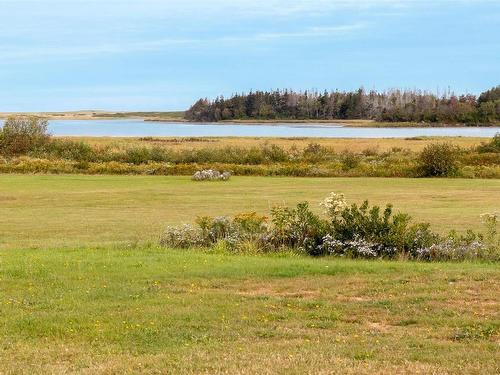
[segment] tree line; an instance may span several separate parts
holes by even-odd
[[[258,91],[242,94],[235,94],[229,98],[219,97],[214,100],[200,99],[185,113],[185,118],[190,121],[216,122],[226,120],[243,120],[247,119],[266,120],[324,120],[347,119],[366,119],[389,122],[415,122],[481,124],[492,124],[500,121],[500,85],[477,96],[471,94],[457,95],[450,93],[439,96],[428,92],[415,90],[366,91],[362,88],[356,91],[348,92],[333,91],[327,92],[310,91],[296,92],[292,90]]]

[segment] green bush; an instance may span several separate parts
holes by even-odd
[[[307,147],[306,146],[302,152],[302,159],[307,162],[317,163],[325,160],[328,158],[328,154],[333,154],[333,152],[324,147],[317,143],[309,143]]]
[[[429,230],[429,224],[423,223],[411,225],[411,217],[404,213],[393,214],[392,205],[388,204],[383,211],[379,206],[370,207],[368,201],[364,201],[359,207],[356,203],[348,207],[343,195],[332,194],[321,203],[331,221],[329,235],[339,242],[344,244],[343,248],[338,249],[338,242],[333,252],[344,252],[350,247],[350,252],[356,252],[360,249],[352,249],[352,245],[365,248],[365,252],[375,256],[392,257],[398,254],[404,254],[415,255],[417,249],[433,243],[439,238]],[[331,245],[321,247],[324,253],[332,253]]]
[[[45,145],[49,140],[49,135],[47,131],[48,124],[47,120],[39,117],[31,116],[11,116],[6,120],[2,129],[1,128],[0,145],[0,153],[7,155],[15,155],[26,154],[30,152],[35,151]]]
[[[265,143],[261,148],[261,150],[266,160],[270,162],[284,162],[288,161],[289,157],[287,152],[281,147],[277,145]]]
[[[354,204],[348,206],[343,195],[333,193],[320,204],[325,208],[326,218],[322,218],[311,211],[307,202],[300,203],[294,208],[283,206],[274,207],[271,211],[271,224],[266,223],[268,219],[255,213],[237,215],[233,219],[226,217],[202,217],[197,219],[196,226],[169,227],[161,237],[160,244],[169,247],[210,247],[238,252],[251,252],[251,253],[294,250],[314,256],[334,255],[356,258],[395,258],[433,261],[438,260],[449,260],[456,261],[480,259],[495,261],[500,260],[500,240],[497,228],[499,214],[491,213],[482,215],[486,229],[485,234],[469,231],[464,235],[459,235],[453,232],[443,238],[431,231],[429,224],[423,223],[411,224],[411,217],[404,213],[393,214],[393,209],[389,203],[383,211],[377,206],[370,207],[367,201],[359,206]]]
[[[448,143],[434,143],[426,146],[419,155],[419,165],[422,176],[427,177],[451,176],[456,174],[458,170],[458,162],[459,148]]]
[[[123,162],[137,165],[144,164],[151,160],[150,149],[146,147],[132,147],[126,149],[124,153],[120,155],[120,158]]]
[[[477,148],[479,153],[500,153],[500,133],[497,133],[490,142],[486,143],[483,143]]]
[[[269,244],[278,249],[285,247],[303,250],[312,255],[320,255],[317,249],[322,237],[324,236],[326,228],[326,223],[310,210],[307,202],[301,202],[293,209],[283,206],[276,206],[271,211],[272,222],[273,226],[268,235],[267,240]]]
[[[360,156],[350,151],[345,150],[340,156],[340,160],[342,164],[342,170],[347,171],[348,171],[357,167],[360,163]]]
[[[96,153],[91,146],[86,143],[82,142],[76,142],[71,140],[61,139],[50,139],[50,141],[45,144],[41,152],[46,154],[48,156],[55,158],[67,160],[71,160],[81,162],[86,162],[93,161],[96,156]]]

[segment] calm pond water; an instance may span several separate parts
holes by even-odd
[[[500,127],[480,128],[476,127],[400,128],[350,128],[339,125],[311,124],[293,124],[289,123],[269,124],[253,124],[249,125],[237,124],[172,123],[162,122],[147,122],[140,120],[54,120],[49,122],[49,130],[51,134],[58,136],[105,136],[128,137],[160,136],[181,137],[225,136],[244,137],[314,137],[337,138],[402,138],[420,136],[452,136],[475,137],[491,137],[500,131]]]

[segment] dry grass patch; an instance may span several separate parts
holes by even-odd
[[[88,143],[95,146],[108,146],[114,149],[122,149],[132,147],[163,147],[178,150],[207,148],[220,148],[228,146],[234,146],[246,148],[257,147],[265,143],[274,144],[289,150],[293,147],[303,149],[312,143],[331,148],[338,152],[348,150],[358,153],[365,151],[385,152],[397,148],[407,149],[413,151],[421,151],[427,144],[443,141],[443,137],[420,137],[404,139],[382,138],[369,139],[353,138],[281,138],[249,137],[144,137],[140,138],[128,137],[61,137]],[[445,137],[446,141],[463,148],[477,147],[483,142],[488,142],[492,138],[458,137]]]

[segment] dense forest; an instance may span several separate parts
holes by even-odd
[[[215,121],[252,119],[261,120],[324,120],[347,119],[368,119],[387,122],[414,122],[480,124],[492,124],[500,122],[500,85],[477,96],[468,94],[458,96],[450,93],[440,96],[421,91],[403,90],[393,90],[382,92],[359,90],[352,92],[322,92],[313,91],[295,92],[290,90],[260,91],[234,95],[227,99],[219,96],[216,100],[199,99],[185,114],[186,119],[192,121]]]

